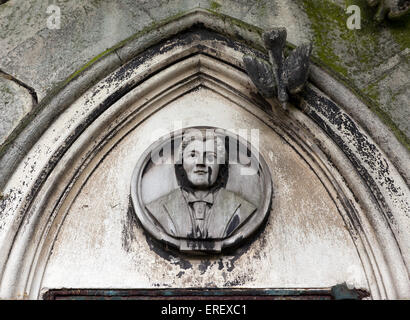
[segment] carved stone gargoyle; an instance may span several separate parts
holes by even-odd
[[[303,88],[307,80],[309,71],[309,59],[312,48],[311,44],[304,44],[297,47],[285,59],[284,52],[286,41],[287,33],[285,28],[275,28],[263,33],[262,36],[265,47],[269,53],[269,62],[255,56],[245,55],[243,59],[246,70],[249,76],[262,96],[269,99],[276,96],[284,109],[286,109],[289,98],[289,94],[294,95],[300,92]]]
[[[376,14],[374,18],[376,21],[381,22],[386,16],[390,19],[395,19],[400,17],[407,13],[410,9],[410,0],[367,0],[368,4],[372,7],[377,6],[377,10]]]

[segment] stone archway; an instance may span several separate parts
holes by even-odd
[[[71,84],[81,93],[69,98],[70,86],[66,87],[48,103],[48,115],[40,113],[20,137],[41,130],[36,141],[24,140],[28,151],[15,165],[8,163],[9,177],[5,184],[7,197],[4,201],[1,259],[2,272],[1,297],[19,297],[40,298],[45,289],[77,284],[66,277],[61,263],[70,259],[75,264],[82,260],[69,255],[52,255],[52,251],[69,253],[76,245],[75,233],[69,230],[77,225],[79,234],[85,235],[87,224],[76,224],[75,215],[81,212],[78,201],[82,196],[94,205],[105,202],[99,198],[105,189],[121,197],[120,205],[109,204],[128,224],[129,170],[115,171],[133,163],[149,142],[144,140],[157,126],[164,126],[167,131],[173,131],[173,120],[180,119],[184,111],[183,126],[208,125],[225,128],[257,128],[262,131],[262,153],[269,162],[276,191],[267,233],[253,241],[247,251],[234,254],[234,258],[214,257],[210,264],[216,269],[241,258],[243,265],[236,267],[239,273],[231,277],[220,272],[220,280],[203,277],[201,281],[188,283],[180,272],[200,277],[209,265],[177,258],[162,261],[175,275],[174,283],[158,276],[162,284],[180,288],[195,285],[201,287],[233,287],[253,258],[264,276],[271,274],[266,283],[257,278],[245,280],[238,285],[260,288],[287,286],[291,288],[328,286],[347,280],[371,292],[372,298],[396,298],[408,295],[409,286],[405,263],[408,250],[405,234],[399,232],[399,226],[407,226],[404,213],[408,208],[408,188],[394,165],[344,108],[345,101],[338,101],[336,90],[330,99],[325,86],[345,89],[317,67],[313,67],[312,80],[298,103],[286,112],[268,103],[259,95],[243,69],[242,56],[251,53],[267,59],[254,30],[239,30],[199,9],[163,26],[159,32],[148,34],[121,48],[131,59],[121,66],[111,63],[110,56],[85,72],[83,79],[96,77],[84,89],[79,78]],[[117,272],[129,272],[125,279],[97,277],[90,257],[80,273],[86,289],[93,287],[155,287],[144,276],[131,280],[135,265],[123,263]],[[146,254],[147,261],[158,255],[137,227],[130,224],[120,242],[125,256],[136,258],[136,249]],[[87,249],[96,249],[95,241],[109,238],[109,228],[100,233],[91,228],[88,240],[80,237]],[[328,278],[312,274],[322,249],[326,251]],[[304,266],[297,254],[304,245],[317,252],[316,259]],[[95,190],[104,181],[104,174],[111,174],[120,184],[111,189],[107,186],[87,198],[87,191]],[[108,258],[116,246],[100,252],[96,261],[106,262],[107,271],[116,264]],[[94,217],[98,230],[104,222],[101,210],[92,209],[85,223]],[[346,274],[338,276],[336,272],[346,268],[342,261],[344,255],[351,264],[353,278],[348,280]],[[270,245],[268,252],[261,252],[261,241],[273,244],[281,231],[285,234],[278,243],[289,247]],[[320,198],[323,202],[315,225],[313,211],[301,207],[314,208]],[[286,275],[286,267],[279,267],[272,273],[281,257],[288,268],[293,264],[299,266]],[[109,71],[103,77],[97,78],[99,67]],[[182,263],[188,263],[196,267],[181,270]],[[295,205],[293,209],[286,198],[286,191]],[[137,264],[143,274],[151,271]],[[116,151],[132,160],[116,157]],[[216,119],[208,115],[222,112]],[[330,268],[336,260],[340,267]],[[312,192],[306,192],[313,180]],[[263,253],[266,259],[254,258]],[[119,228],[112,235],[119,236]],[[290,240],[300,235],[299,241]],[[349,99],[350,104],[360,102]]]

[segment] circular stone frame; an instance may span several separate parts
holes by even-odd
[[[247,141],[243,138],[224,129],[207,127],[191,127],[171,132],[152,144],[145,151],[140,158],[133,172],[131,179],[131,198],[134,212],[145,230],[155,239],[161,242],[176,248],[183,252],[196,253],[217,253],[226,248],[238,245],[251,236],[266,220],[270,212],[273,196],[272,178],[268,166],[260,153]],[[258,155],[257,159],[258,171],[257,173],[262,181],[261,199],[260,204],[254,214],[246,220],[244,224],[231,234],[225,238],[220,239],[204,240],[181,238],[174,237],[168,234],[157,224],[153,220],[145,207],[142,197],[142,181],[145,170],[150,162],[152,152],[156,150],[160,150],[172,140],[180,138],[186,129],[217,129],[217,135],[222,135],[234,139],[240,144],[246,146],[246,150],[251,153],[251,157]],[[193,249],[188,249],[187,245]]]

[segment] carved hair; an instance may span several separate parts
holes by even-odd
[[[175,163],[175,173],[178,185],[182,188],[192,192],[193,189],[188,179],[184,168],[183,167],[183,154],[187,145],[192,142],[198,140],[204,142],[211,139],[215,141],[217,157],[218,160],[222,154],[223,158],[223,162],[220,165],[217,179],[214,185],[209,189],[213,192],[222,187],[226,186],[228,178],[228,163],[229,147],[228,138],[224,135],[220,135],[217,129],[187,129],[182,136],[182,140],[178,149],[177,161]]]

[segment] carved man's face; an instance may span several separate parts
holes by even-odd
[[[193,185],[199,189],[208,189],[216,182],[219,171],[219,166],[217,159],[217,154],[214,139],[209,139],[205,141],[195,140],[188,143],[183,152],[183,167],[186,173],[187,178]]]

